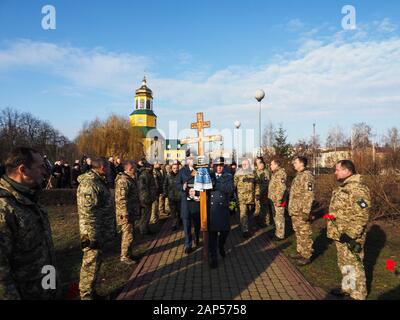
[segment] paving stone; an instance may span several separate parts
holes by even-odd
[[[118,299],[170,299],[183,300],[197,299],[249,300],[314,299],[322,299],[325,293],[312,287],[286,257],[284,257],[269,239],[264,230],[257,231],[246,241],[242,238],[237,218],[232,218],[232,231],[231,231],[226,245],[227,257],[219,260],[219,266],[217,270],[212,270],[202,262],[202,248],[189,255],[183,253],[184,234],[182,230],[175,232],[171,232],[171,220],[166,221],[141,262],[141,268],[137,267]]]

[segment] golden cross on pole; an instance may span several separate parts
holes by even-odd
[[[204,136],[204,128],[210,128],[211,124],[210,125],[210,121],[204,121],[204,116],[202,112],[196,114],[197,120],[198,121],[191,124],[191,129],[197,129],[198,138],[190,138],[182,139],[181,142],[183,144],[198,144],[198,156],[205,156],[204,149],[204,143],[207,142],[222,141],[222,136],[220,135],[216,135]]]
[[[202,112],[196,114],[197,122],[191,123],[191,129],[197,129],[198,138],[190,138],[182,139],[181,142],[183,144],[198,144],[198,156],[205,156],[204,149],[204,143],[214,141],[222,141],[222,136],[216,135],[204,136],[204,128],[210,128],[210,121],[204,121],[204,116]],[[207,206],[207,200],[206,191],[200,191],[200,214],[201,230],[203,233],[203,261],[206,262],[208,261],[208,239]]]

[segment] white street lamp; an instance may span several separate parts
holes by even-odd
[[[261,102],[264,98],[265,97],[265,93],[262,89],[258,89],[255,94],[255,98],[259,103],[259,156],[263,155],[261,153]]]
[[[238,158],[239,142],[239,129],[241,126],[241,122],[238,120],[234,122],[235,127],[237,130],[237,135],[236,133],[237,139],[236,139],[237,141],[236,158],[236,164],[238,167]]]

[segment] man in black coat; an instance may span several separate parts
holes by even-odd
[[[178,178],[176,182],[176,186],[181,193],[181,215],[185,237],[185,253],[189,255],[192,251],[192,235],[191,231],[192,223],[193,222],[196,232],[200,229],[200,219],[199,214],[197,211],[197,206],[189,196],[190,189],[194,188],[194,181],[196,173],[194,166],[194,160],[192,157],[188,157],[186,163],[188,164],[182,168],[179,172]],[[196,235],[196,246],[200,245]]]
[[[211,268],[216,268],[218,265],[218,257],[217,248],[219,250],[220,255],[224,258],[226,254],[224,246],[230,230],[230,218],[229,203],[234,191],[234,187],[233,176],[224,169],[224,157],[219,157],[215,164],[215,171],[210,174],[213,185],[213,189],[208,192],[208,219],[209,241],[209,250],[211,263],[210,264]]]

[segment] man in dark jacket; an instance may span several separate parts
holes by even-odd
[[[63,165],[62,161],[56,161],[54,165],[52,170],[52,174],[54,177],[56,182],[55,184],[55,188],[59,189],[63,187],[62,185],[63,169]]]
[[[215,171],[210,174],[213,185],[213,189],[209,192],[208,199],[208,219],[209,241],[209,249],[211,261],[210,266],[213,268],[217,268],[218,264],[218,260],[217,247],[219,250],[220,255],[224,258],[226,254],[224,246],[230,230],[230,218],[229,203],[234,191],[234,187],[233,176],[224,169],[224,157],[217,158],[215,165]]]
[[[81,176],[81,170],[79,160],[76,160],[73,167],[71,171],[71,176],[72,186],[73,188],[77,188],[79,184],[78,182],[78,178],[80,174]]]
[[[170,214],[173,220],[173,229],[174,231],[178,229],[180,219],[181,203],[181,192],[177,186],[177,180],[179,176],[178,169],[179,168],[178,164],[173,164],[170,174],[168,172],[164,181],[163,190],[163,195],[168,198],[170,209]]]
[[[190,210],[189,205],[190,197],[188,196],[190,189],[194,188],[194,179],[196,175],[196,171],[194,167],[194,161],[193,157],[188,157],[186,163],[187,165],[182,168],[179,172],[179,175],[176,184],[178,189],[181,193],[181,215],[185,236],[185,253],[189,255],[192,251],[192,244],[191,223],[193,219],[193,215]],[[195,219],[195,223],[201,223]],[[195,244],[198,245],[198,243]]]
[[[154,233],[150,230],[149,225],[151,213],[152,204],[155,200],[157,196],[157,191],[154,178],[152,174],[152,167],[149,163],[145,163],[140,169],[140,174],[138,180],[139,194],[139,198],[141,210],[141,216],[139,224],[140,233],[143,235],[151,234]]]

